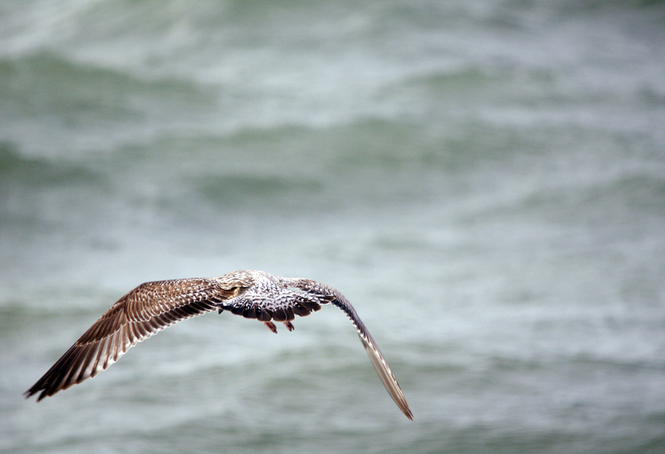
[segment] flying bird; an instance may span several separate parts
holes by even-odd
[[[225,311],[262,322],[273,332],[278,332],[273,321],[283,323],[290,332],[294,329],[292,322],[296,315],[303,317],[320,309],[321,305],[331,303],[343,311],[351,321],[383,385],[402,412],[412,421],[413,416],[401,389],[389,366],[371,335],[348,300],[338,291],[324,284],[308,279],[278,277],[262,271],[239,270],[231,272],[217,278],[192,278],[147,282],[140,285],[122,297],[92,325],[38,381],[24,394],[26,399],[39,392],[38,401],[95,376],[118,360],[131,347],[164,329],[180,321],[214,311],[221,313]]]

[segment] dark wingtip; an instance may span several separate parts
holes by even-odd
[[[22,394],[23,396],[26,400],[31,398],[31,397],[39,392],[39,390],[31,388]],[[38,396],[36,402],[38,402],[44,398],[45,396],[45,392],[42,392],[42,394]]]

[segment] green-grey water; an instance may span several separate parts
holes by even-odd
[[[663,453],[665,447],[665,6],[658,1],[336,1],[0,1],[0,451],[10,453],[349,453]],[[294,322],[296,331],[273,334],[262,325],[224,312],[186,321],[137,346],[103,374],[36,404],[21,396],[112,303],[140,282],[180,277],[217,276],[236,269],[261,269],[277,275],[317,279],[342,291],[355,306],[394,370],[416,419],[408,422],[386,394],[345,315],[331,306]]]

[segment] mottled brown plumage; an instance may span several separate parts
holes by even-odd
[[[61,358],[25,394],[26,398],[39,393],[37,401],[97,375],[119,359],[128,349],[163,329],[183,320],[216,310],[220,313],[226,310],[246,318],[256,319],[266,324],[273,332],[277,332],[273,321],[283,322],[289,330],[294,330],[291,321],[297,316],[305,316],[320,309],[322,304],[331,303],[343,310],[352,322],[382,382],[397,405],[409,419],[414,418],[391,370],[370,334],[352,306],[341,293],[330,287],[312,280],[282,278],[260,271],[235,271],[216,278],[195,278],[148,282],[140,285],[125,295],[97,320]]]

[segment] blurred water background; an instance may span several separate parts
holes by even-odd
[[[362,1],[2,0],[0,6],[0,449],[5,453],[632,453],[665,453],[665,5],[659,1],[536,0]],[[261,269],[280,276],[314,278],[341,290],[354,304],[390,362],[416,417],[408,422],[381,386],[347,318],[332,306],[295,322],[296,331],[273,334],[260,324],[224,313],[189,320],[141,344],[100,376],[36,404],[21,396],[112,302],[143,281],[222,274],[235,269]]]

